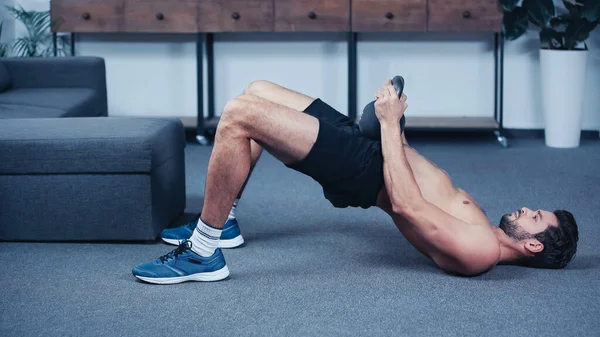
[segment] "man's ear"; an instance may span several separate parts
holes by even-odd
[[[529,239],[531,240],[526,240],[524,247],[526,250],[534,254],[541,252],[544,248],[544,245],[540,242],[539,241],[534,239]]]

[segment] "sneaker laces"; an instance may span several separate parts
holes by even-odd
[[[186,252],[192,248],[192,244],[191,241],[187,240],[183,242],[177,247],[177,248],[166,254],[160,257],[159,258],[160,262],[163,263],[175,258],[180,255]]]

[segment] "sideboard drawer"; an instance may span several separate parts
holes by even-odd
[[[493,32],[500,32],[502,28],[502,23],[503,15],[502,10],[497,0],[455,0],[451,1],[445,0],[429,0],[429,14],[428,31],[470,31]]]
[[[117,32],[122,31],[123,25],[123,0],[52,0],[50,5],[51,17],[55,23],[53,27],[52,31],[57,32]]]
[[[269,32],[273,31],[273,0],[203,0],[198,2],[198,30],[202,32]]]
[[[295,32],[300,31],[342,32],[350,31],[350,0],[307,0],[303,1],[293,0],[275,0],[275,30],[280,32],[289,31]]]
[[[197,2],[193,0],[178,0],[174,1],[156,0],[125,0],[125,31],[130,32],[176,32],[189,33],[197,31]]]
[[[384,32],[407,31],[426,31],[427,25],[427,0],[352,0],[352,30],[359,32]]]

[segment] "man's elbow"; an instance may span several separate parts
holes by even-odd
[[[404,205],[400,202],[392,202],[392,209],[393,213],[403,216],[405,215],[406,209],[405,205]]]
[[[463,261],[459,261],[455,259],[441,260],[434,260],[434,261],[439,268],[446,273],[458,276],[469,277],[474,277],[479,276],[485,273],[491,269],[495,265],[487,263],[466,263]]]
[[[408,218],[410,214],[414,214],[414,210],[406,203],[402,202],[392,202],[392,211],[396,214],[400,215],[406,218]]]
[[[409,219],[415,216],[423,207],[426,202],[425,199],[416,197],[409,200],[391,200],[392,208],[393,212],[402,216]]]
[[[494,267],[497,263],[499,259],[500,252],[493,248],[488,248],[480,251],[462,259],[457,265],[457,269],[456,271],[463,275],[468,276],[478,276],[487,272]]]

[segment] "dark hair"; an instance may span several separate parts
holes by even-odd
[[[549,226],[545,231],[532,236],[544,245],[544,250],[532,257],[523,260],[521,264],[531,267],[538,268],[559,269],[563,268],[572,260],[576,253],[578,238],[578,229],[577,224],[573,216],[569,211],[563,210],[555,210],[554,213],[558,219],[559,223],[557,227]]]

